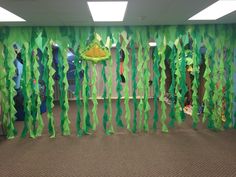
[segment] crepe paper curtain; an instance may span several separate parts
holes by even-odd
[[[84,79],[80,77],[80,73],[82,68],[82,61],[80,60],[79,47],[78,47],[75,53],[75,78],[78,78],[76,79],[75,80],[75,93],[77,109],[76,120],[76,132],[77,136],[81,136],[83,133],[83,131],[81,127],[81,108],[82,104],[80,98],[81,98],[80,96],[82,88],[82,79]]]
[[[51,138],[54,138],[56,134],[55,129],[55,122],[53,114],[53,110],[54,104],[53,102],[54,98],[54,90],[53,88],[55,83],[54,78],[55,70],[52,66],[53,60],[51,44],[48,44],[47,48],[48,52],[48,54],[44,55],[45,64],[44,67],[44,73],[47,74],[46,77],[45,86],[46,84],[46,105],[47,109],[48,125],[48,131]]]
[[[121,119],[122,114],[121,101],[121,93],[122,89],[120,73],[120,42],[118,41],[116,45],[116,79],[117,83],[116,88],[118,99],[117,97],[116,106],[116,122],[117,126],[122,127],[124,127],[123,123]]]
[[[109,132],[107,128],[108,116],[108,111],[107,113],[108,109],[107,96],[107,89],[106,87],[107,83],[106,70],[105,72],[106,66],[106,61],[101,62],[103,63],[102,70],[102,76],[104,84],[104,88],[102,97],[103,97],[104,102],[103,106],[104,104],[104,108],[103,121],[103,128],[106,134],[109,134]]]
[[[122,33],[121,35],[123,39],[122,41],[121,48],[124,52],[125,57],[124,60],[123,66],[124,68],[124,72],[123,74],[125,79],[124,88],[124,99],[125,111],[125,115],[126,125],[128,130],[131,131],[130,120],[130,116],[129,99],[129,74],[128,76],[129,70],[128,66],[129,60],[129,53],[127,48],[129,43],[129,39],[127,37],[127,33]]]
[[[62,135],[66,135],[64,136],[70,135],[70,121],[68,115],[69,106],[68,101],[68,86],[69,88],[67,77],[67,72],[69,68],[67,61],[67,55],[66,50],[68,49],[58,49],[59,51],[58,56],[58,60],[59,78],[60,96],[60,105],[61,109],[60,118],[60,126],[62,134]]]
[[[3,83],[7,84],[6,85],[6,89],[4,92],[3,90],[3,94],[6,98],[6,102],[2,102],[4,103],[1,105],[6,105],[2,107],[3,111],[3,126],[6,132],[6,135],[8,139],[13,139],[17,133],[14,123],[15,121],[15,115],[16,111],[14,105],[15,105],[14,101],[14,97],[16,94],[16,92],[14,88],[15,87],[15,83],[13,80],[13,78],[15,74],[15,67],[13,62],[15,57],[13,49],[8,49],[8,47],[7,46],[3,46],[4,65],[6,73],[5,73],[5,79]],[[0,76],[3,77],[4,77],[4,76]],[[5,93],[8,92],[7,94]]]
[[[25,115],[24,122],[24,127],[21,135],[23,138],[26,137],[27,133],[29,132],[31,138],[35,138],[35,135],[33,131],[33,125],[32,127],[33,118],[31,112],[31,107],[32,103],[31,98],[32,92],[30,83],[31,77],[31,73],[29,69],[27,68],[30,68],[30,63],[29,56],[31,55],[29,49],[29,45],[26,41],[23,45],[22,51],[23,63],[24,63],[23,70],[23,86],[24,104],[24,111]]]
[[[174,127],[174,124],[176,120],[175,113],[175,87],[176,79],[175,75],[176,65],[176,60],[178,60],[176,52],[176,47],[172,45],[172,46],[169,45],[171,48],[170,60],[171,76],[171,85],[169,89],[169,90],[171,101],[170,114],[169,114],[171,121],[170,119],[169,125],[170,127]]]
[[[106,83],[106,100],[105,104],[109,105],[109,117],[106,122],[106,128],[112,131],[112,111],[116,111],[116,121],[119,126],[123,127],[122,118],[122,106],[121,102],[122,94],[122,88],[120,74],[120,49],[125,47],[121,46],[119,39],[121,35],[127,33],[126,40],[130,40],[131,51],[126,56],[131,56],[132,62],[132,89],[134,101],[134,117],[132,131],[137,132],[137,125],[140,129],[148,131],[149,115],[149,106],[148,98],[150,89],[148,83],[150,75],[148,63],[149,57],[149,48],[148,44],[150,37],[160,43],[157,46],[158,50],[154,59],[154,65],[160,65],[161,70],[160,89],[159,86],[159,78],[158,74],[159,66],[154,68],[153,87],[154,85],[154,115],[153,128],[157,127],[158,113],[158,103],[156,98],[160,96],[161,106],[161,122],[163,125],[162,130],[167,131],[167,126],[165,130],[166,112],[166,107],[164,102],[165,90],[165,59],[168,59],[164,52],[168,43],[169,47],[171,42],[175,40],[175,47],[171,47],[172,51],[170,58],[171,72],[172,82],[169,90],[172,97],[171,112],[170,116],[171,120],[170,126],[174,125],[175,120],[180,123],[184,117],[183,111],[184,101],[187,89],[185,77],[186,67],[185,57],[186,52],[184,47],[189,43],[192,35],[195,47],[193,51],[194,67],[194,81],[192,86],[193,92],[193,113],[194,127],[196,127],[198,120],[197,110],[198,106],[197,89],[199,85],[199,48],[203,43],[206,47],[205,63],[206,69],[204,74],[205,82],[205,91],[203,99],[204,105],[203,121],[207,121],[209,129],[221,130],[224,128],[236,127],[235,121],[232,117],[232,107],[234,91],[232,85],[234,70],[229,64],[232,63],[232,53],[235,46],[235,24],[228,25],[170,26],[154,27],[110,27],[109,28],[99,27],[0,27],[1,59],[0,63],[1,71],[1,82],[0,87],[3,116],[3,123],[9,138],[14,138],[16,131],[14,127],[15,113],[13,99],[16,94],[13,80],[15,69],[13,62],[15,58],[15,54],[11,44],[18,43],[22,48],[22,57],[24,61],[23,81],[22,85],[24,98],[25,124],[22,134],[24,138],[29,131],[31,137],[39,136],[42,132],[43,124],[39,112],[40,105],[39,90],[39,80],[38,65],[36,57],[32,55],[38,47],[43,53],[42,62],[44,67],[43,80],[46,86],[46,99],[49,122],[51,125],[50,136],[55,137],[54,122],[52,111],[53,105],[53,87],[54,83],[53,78],[54,75],[51,46],[50,39],[59,45],[59,80],[61,95],[60,105],[62,110],[61,114],[62,124],[61,123],[62,134],[69,134],[68,99],[67,95],[68,89],[67,72],[68,68],[67,57],[66,55],[68,46],[74,48],[80,45],[75,58],[79,63],[81,51],[85,50],[87,46],[86,41],[91,31],[100,35],[103,41],[109,36],[112,41],[117,43],[116,54],[116,73],[117,83],[116,88],[118,96],[116,104],[116,110],[112,110],[111,103],[112,75],[110,74]],[[88,64],[84,63],[83,68],[85,72],[83,87],[81,82],[76,78],[76,98],[78,111],[77,114],[77,135],[81,135],[85,132],[88,133],[88,129],[92,127],[90,121],[90,117],[88,107],[88,100],[90,95],[88,71]],[[84,115],[82,119],[80,114],[81,108],[80,93],[83,89]],[[124,116],[129,130],[131,123],[126,107]],[[125,103],[127,107],[129,101],[125,82],[124,89]],[[78,79],[81,69],[81,64],[76,65],[76,76]],[[138,106],[135,106],[135,101],[136,93],[140,98]],[[138,46],[137,52],[138,58],[135,62],[135,45]],[[108,65],[111,73],[112,59]],[[139,117],[135,114],[137,108],[139,112]],[[163,41],[163,36],[166,36],[167,41]],[[93,85],[97,81],[91,79]],[[126,78],[129,79],[127,69]],[[94,115],[93,124],[96,118]],[[175,62],[171,62],[174,57]],[[93,98],[95,104],[95,95]],[[159,60],[158,64],[156,56]],[[223,87],[225,91],[223,95]],[[108,115],[108,107],[106,110]],[[35,108],[35,112],[31,111]],[[173,50],[176,46],[176,51]]]
[[[137,84],[136,80],[137,74],[137,67],[136,58],[135,54],[136,52],[134,44],[134,40],[132,38],[130,42],[131,52],[132,68],[132,80],[133,94],[132,92],[133,98],[133,123],[132,132],[135,133],[136,133],[137,129],[137,107],[138,105],[136,96]]]

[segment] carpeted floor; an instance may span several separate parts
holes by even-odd
[[[0,177],[29,177],[33,176],[38,177],[98,177],[139,177],[176,176],[180,177],[191,176],[199,176],[204,177],[208,176],[217,177],[236,177],[236,130],[227,130],[223,132],[213,132],[205,128],[205,125],[200,125],[197,131],[191,128],[191,118],[187,117],[187,120],[181,125],[177,125],[175,129],[170,129],[168,134],[164,134],[159,131],[155,132],[133,134],[124,129],[116,128],[116,134],[107,137],[103,132],[101,124],[94,134],[81,137],[75,136],[75,123],[76,107],[75,102],[70,102],[70,110],[69,114],[72,122],[72,135],[68,137],[61,136],[59,132],[59,115],[60,111],[57,103],[54,110],[57,124],[57,137],[54,139],[49,139],[46,128],[43,135],[35,140],[29,138],[23,139],[18,136],[13,140],[5,140],[2,136],[0,139]],[[103,112],[102,101],[99,101],[98,113],[100,120]],[[23,127],[23,122],[17,122],[16,125],[20,134]],[[115,111],[115,102],[113,102],[113,106]],[[45,123],[46,125],[46,115],[44,115]],[[151,111],[150,119],[153,113]]]

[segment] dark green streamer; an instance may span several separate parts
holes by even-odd
[[[131,51],[132,65],[132,79],[133,95],[133,99],[134,111],[133,109],[134,113],[133,122],[132,132],[135,133],[136,133],[137,129],[137,111],[138,105],[136,96],[137,84],[136,79],[137,73],[136,58],[135,54],[136,52],[134,44],[134,40],[131,40],[130,47],[131,47]]]
[[[171,85],[169,89],[169,91],[171,99],[170,115],[170,119],[171,119],[169,123],[170,127],[174,127],[174,124],[176,120],[175,113],[175,85],[176,81],[175,77],[176,65],[176,60],[178,60],[176,53],[176,49],[175,46],[172,46],[170,58],[171,75]]]
[[[116,106],[117,111],[116,114],[116,122],[117,126],[122,127],[124,127],[123,123],[121,119],[122,114],[121,101],[121,92],[122,88],[120,74],[120,42],[118,41],[116,45],[116,66],[117,64],[116,69],[116,80],[117,82],[116,89],[118,97],[117,99]]]
[[[60,123],[61,131],[64,136],[70,135],[70,126],[69,128],[70,121],[68,115],[69,106],[68,101],[68,87],[67,72],[69,67],[67,62],[67,58],[66,49],[62,50],[63,49],[59,49],[59,55],[58,53],[59,60],[58,58],[59,73],[59,77],[60,95],[60,105],[61,109],[60,118],[61,122]]]

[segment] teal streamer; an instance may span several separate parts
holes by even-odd
[[[116,122],[117,126],[122,127],[124,127],[123,123],[121,119],[122,114],[121,101],[121,94],[122,88],[120,74],[120,42],[118,41],[116,45],[116,80],[117,82],[116,89],[118,97],[116,103],[116,110],[117,108],[116,115]]]

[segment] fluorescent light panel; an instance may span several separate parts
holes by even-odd
[[[157,46],[156,42],[149,42],[149,46],[152,47],[153,47]]]
[[[1,7],[0,8],[0,22],[24,22],[25,20],[9,11]]]
[[[93,21],[98,22],[114,22],[123,21],[125,13],[127,7],[128,1],[96,1],[98,2],[91,1],[87,1],[93,20]]]
[[[216,20],[236,10],[236,0],[219,0],[205,9],[201,11],[192,17],[188,19],[190,20]]]

